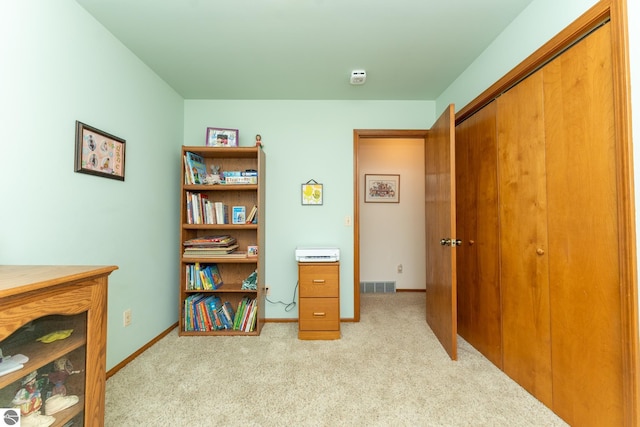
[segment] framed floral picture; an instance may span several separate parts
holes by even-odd
[[[365,174],[365,202],[370,203],[399,203],[400,175],[394,174]]]
[[[302,201],[302,205],[323,205],[323,185],[318,183],[314,180],[311,180],[306,183],[302,184],[301,189]]]
[[[75,172],[89,174],[124,181],[125,175],[125,140],[78,121],[76,121],[75,162]]]

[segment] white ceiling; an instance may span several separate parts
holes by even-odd
[[[435,100],[532,0],[122,0],[75,0],[82,6],[185,99],[263,99],[402,100]],[[362,86],[351,86],[348,79],[353,69],[366,69],[368,82]]]

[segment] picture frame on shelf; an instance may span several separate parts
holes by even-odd
[[[75,172],[88,174],[117,180],[124,181],[125,177],[125,140],[76,120],[75,149]]]
[[[312,179],[301,185],[301,198],[302,205],[323,205],[323,184],[318,183]]]
[[[232,224],[245,224],[246,220],[246,207],[244,206],[232,206]]]
[[[399,203],[400,193],[400,174],[365,174],[365,203]]]
[[[256,245],[251,245],[247,247],[247,257],[257,257],[258,255],[258,246]]]
[[[238,129],[230,129],[222,128],[208,127],[206,134],[206,146],[215,147],[238,147],[238,137],[239,133]]]

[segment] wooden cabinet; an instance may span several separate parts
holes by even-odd
[[[54,362],[65,359],[69,361],[75,373],[68,376],[64,384],[67,396],[78,396],[79,402],[52,415],[55,419],[53,426],[62,426],[71,421],[88,426],[104,426],[106,366],[107,288],[108,275],[118,267],[94,266],[0,266],[0,347],[5,357],[21,354],[29,358],[22,368],[16,371],[0,376],[0,408],[10,408],[15,406],[12,402],[27,375],[35,373],[38,393],[33,394],[35,406],[42,404],[40,411],[44,414],[46,399],[51,395],[54,385],[49,382],[47,377],[57,370]],[[47,343],[36,340],[53,332],[70,330],[71,334],[66,338]]]
[[[299,295],[299,327],[298,338],[307,340],[340,339],[339,262],[323,263],[313,263],[299,262],[298,267]]]
[[[265,194],[265,154],[260,147],[220,147],[182,146],[182,171],[179,258],[180,278],[179,289],[180,335],[259,335],[264,323],[264,307],[265,247],[264,230]],[[222,303],[229,302],[236,312],[242,299],[254,300],[257,308],[255,325],[252,331],[245,331],[238,329],[215,329],[203,327],[192,328],[190,318],[190,302],[195,298],[217,296]],[[220,172],[252,170],[257,172],[257,184],[223,184],[197,185],[186,183],[184,178],[186,173],[184,158],[187,152],[195,153],[204,159],[207,172],[211,172],[212,165],[218,168]],[[198,237],[228,235],[236,239],[238,247],[231,257],[184,257],[184,242]],[[189,221],[189,204],[193,203],[192,194],[198,194],[212,202],[220,202],[228,207],[228,223],[203,224],[196,221]],[[215,290],[192,289],[187,271],[196,264],[200,267],[215,265],[224,284]],[[234,206],[244,206],[247,216],[253,206],[257,206],[257,222],[251,223],[233,224],[231,212]],[[257,271],[256,289],[242,289],[242,283]],[[257,246],[258,250],[257,256],[247,256],[248,246]]]

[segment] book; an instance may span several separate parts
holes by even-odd
[[[246,224],[253,223],[256,218],[258,207],[255,205],[254,204],[246,218]]]
[[[207,277],[212,286],[213,289],[217,289],[223,285],[224,283],[217,264],[211,264],[206,266],[204,270]]]
[[[183,244],[186,247],[225,247],[230,246],[236,243],[236,239],[229,235],[211,235],[207,236],[201,236],[184,241]]]
[[[235,314],[235,313],[231,304],[229,301],[224,302],[221,307],[228,325],[228,329],[233,329],[233,325]]]
[[[226,176],[225,179],[225,184],[257,184],[257,176]]]
[[[228,216],[228,206],[221,202],[214,202],[214,209],[216,214],[216,218],[217,224],[227,224],[229,223]]]
[[[226,247],[189,247],[185,248],[184,253],[185,257],[187,254],[194,255],[225,255],[230,254],[238,248],[237,244]]]
[[[187,164],[190,179],[190,183],[195,185],[204,184],[204,180],[207,174],[205,162],[203,157],[199,155],[192,152],[186,152],[185,156],[186,158],[186,166]]]
[[[233,206],[232,209],[232,224],[245,224],[246,218],[246,210],[245,206]]]

